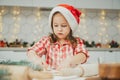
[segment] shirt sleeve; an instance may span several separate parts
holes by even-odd
[[[81,38],[76,38],[77,40],[77,45],[74,51],[74,54],[83,53],[85,54],[87,58],[86,57],[86,61],[88,57],[89,57],[88,52],[83,43],[83,40],[79,39]]]
[[[33,47],[28,48],[28,51],[32,50],[36,52],[36,54],[40,56],[40,57],[46,53],[46,49],[45,46],[48,42],[48,37],[44,37],[42,38],[36,43],[32,46]]]

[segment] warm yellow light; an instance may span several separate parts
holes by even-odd
[[[106,38],[105,40],[106,44],[108,41]]]
[[[105,20],[105,16],[101,16],[101,19],[104,20]]]
[[[3,30],[2,23],[2,16],[0,16],[0,32],[4,31]]]
[[[4,13],[5,11],[6,10],[2,9],[1,12]]]
[[[102,10],[101,13],[102,16],[105,16],[106,14],[105,10]]]
[[[86,16],[85,13],[81,13],[83,14],[80,16],[84,18]]]
[[[14,16],[16,14],[16,10],[14,10],[13,13]]]
[[[0,25],[0,32],[4,31],[3,30],[1,22]]]
[[[117,26],[120,30],[120,25],[118,25]]]
[[[0,34],[0,38],[2,41],[3,37],[3,36],[4,35]]]
[[[19,15],[20,13],[20,11],[17,11],[16,14]]]
[[[20,8],[18,7],[14,7],[13,9],[13,13],[12,11],[13,15],[19,15],[20,13]]]
[[[41,16],[40,12],[37,12],[36,16],[37,15],[39,18]]]

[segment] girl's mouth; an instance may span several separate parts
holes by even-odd
[[[63,35],[63,33],[58,33],[59,35]]]

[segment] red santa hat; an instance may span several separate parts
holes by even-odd
[[[72,6],[67,4],[59,4],[59,5],[53,8],[49,16],[49,24],[51,27],[52,18],[54,13],[59,12],[65,17],[69,24],[73,32],[74,32],[79,25],[80,21],[80,18],[79,18],[81,14],[81,12]]]

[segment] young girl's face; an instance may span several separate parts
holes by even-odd
[[[70,27],[67,21],[62,14],[58,13],[56,13],[53,17],[53,30],[56,36],[60,39],[65,39],[70,32]]]

